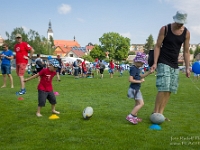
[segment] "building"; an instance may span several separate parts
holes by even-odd
[[[135,53],[140,52],[144,52],[144,50],[145,44],[131,44],[130,49],[130,51],[134,51]]]
[[[49,27],[47,31],[47,37],[48,41],[49,41],[51,36],[53,39],[53,32],[51,24],[51,19],[49,22]]]
[[[72,57],[79,58],[83,56],[84,55],[88,55],[90,52],[94,47],[95,46],[91,43],[87,43],[89,44],[85,47],[81,47],[79,43],[76,40],[74,35],[74,40],[54,40],[54,45],[55,49],[53,53],[53,55],[60,55],[62,57]],[[53,39],[53,32],[51,24],[51,21],[49,21],[49,27],[47,33],[47,39],[50,40],[51,35]]]

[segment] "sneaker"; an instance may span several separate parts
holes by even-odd
[[[130,122],[135,125],[138,124],[138,119],[133,118],[135,117],[130,117],[129,114],[126,118],[126,120]]]
[[[24,90],[20,90],[22,91],[16,92],[16,95],[22,95],[26,93],[26,91]]]
[[[55,114],[59,114],[61,113],[55,110],[51,112]]]
[[[42,117],[43,116],[39,113],[36,113],[37,118],[38,117]]]

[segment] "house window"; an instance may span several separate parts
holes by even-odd
[[[70,54],[70,57],[73,57],[73,54]]]

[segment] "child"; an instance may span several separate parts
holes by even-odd
[[[140,70],[139,68],[143,66],[146,62],[146,55],[143,53],[138,52],[136,56],[133,61],[134,61],[134,64],[131,68],[130,66],[130,71],[129,82],[131,83],[128,90],[128,97],[134,99],[135,101],[135,105],[132,111],[126,118],[126,120],[127,120],[133,124],[137,124],[137,123],[142,121],[142,119],[138,118],[137,115],[138,111],[141,109],[144,104],[142,94],[140,90],[141,83],[144,82],[144,78],[150,74],[152,73],[150,71],[143,74],[140,74]]]
[[[56,114],[60,114],[61,113],[55,110],[56,98],[53,91],[52,82],[53,77],[56,75],[56,71],[59,67],[60,68],[59,62],[55,59],[51,59],[49,62],[49,67],[47,68],[45,68],[36,74],[32,76],[31,77],[24,80],[24,82],[26,82],[30,80],[38,77],[39,76],[41,77],[40,81],[38,85],[38,108],[36,114],[37,117],[42,117],[41,113],[40,112],[42,107],[44,107],[46,102],[46,99],[48,99],[52,106],[52,113]]]

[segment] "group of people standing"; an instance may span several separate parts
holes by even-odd
[[[49,66],[46,68],[40,67],[40,64],[44,64],[38,53],[37,57],[36,62],[39,62],[36,65],[37,73],[29,78],[25,79],[24,76],[29,59],[32,60],[32,55],[33,57],[34,50],[27,42],[23,42],[21,34],[16,34],[15,38],[17,43],[14,47],[16,63],[16,73],[19,78],[20,82],[20,90],[16,92],[16,95],[22,95],[26,93],[25,82],[35,78],[40,77],[39,83],[38,86],[38,108],[36,114],[39,118],[40,117],[42,116],[40,112],[42,107],[44,107],[46,102],[46,99],[48,99],[52,106],[52,113],[58,114],[61,113],[55,110],[56,98],[53,92],[52,81],[53,77],[54,77],[61,67],[59,60],[55,59],[53,59],[49,60]],[[1,61],[2,61],[1,65],[1,69],[3,76],[3,84],[2,88],[6,88],[6,76],[7,74],[9,78],[11,83],[11,88],[14,88],[12,75],[11,74],[11,61],[14,57],[12,51],[8,49],[8,44],[4,43],[3,46],[4,51],[0,54]]]

